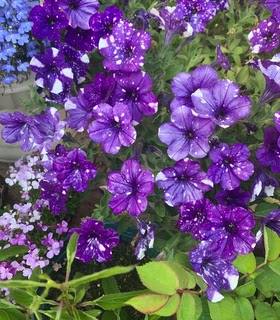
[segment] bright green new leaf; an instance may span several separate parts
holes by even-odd
[[[171,296],[168,301],[165,305],[166,306],[162,307],[159,311],[155,312],[156,315],[158,315],[166,317],[173,316],[171,315],[175,314],[179,306],[180,301],[180,297],[179,294],[174,294],[176,295]]]
[[[177,320],[194,320],[198,319],[202,311],[201,300],[196,296],[188,293],[184,293],[181,298],[181,300],[179,308],[177,312]]]
[[[237,268],[238,271],[244,274],[248,273],[252,273],[255,271],[256,267],[256,261],[255,257],[253,253],[250,253],[246,255],[238,255],[236,259],[233,261],[233,265]]]
[[[72,264],[75,258],[77,248],[77,244],[79,235],[78,234],[74,232],[71,237],[67,246],[66,252],[67,258],[67,271],[70,272]]]
[[[24,290],[20,289],[16,288],[18,289],[11,289],[9,294],[12,299],[16,301],[16,303],[17,303],[22,306],[27,308],[32,304],[33,300],[33,296]]]
[[[225,297],[224,299],[219,302],[216,303],[208,302],[211,318],[213,320],[237,320],[236,313],[236,305],[235,300],[231,297]]]
[[[145,314],[151,314],[155,313],[160,310],[160,309],[166,305],[169,299],[169,296],[165,295],[155,294],[145,294],[138,296],[131,299],[126,302],[126,305],[129,305],[133,307],[138,311]]]
[[[42,283],[28,280],[8,280],[4,281],[0,281],[0,288],[24,288],[41,287],[45,287],[47,286],[46,283]]]
[[[256,291],[256,287],[254,281],[255,280],[251,280],[246,283],[242,285],[235,289],[236,292],[238,296],[248,298],[246,297],[250,297],[254,295]]]
[[[264,233],[265,253],[265,257],[267,261],[272,261],[278,258],[280,253],[280,239],[276,233],[270,229],[266,227],[264,227]]]
[[[269,263],[269,267],[276,273],[280,276],[280,259],[278,259]]]
[[[279,293],[280,291],[280,276],[269,268],[270,267],[266,266],[261,269],[265,270],[260,275],[256,277],[255,282],[256,288],[267,298],[268,298],[272,297],[275,293]]]
[[[235,299],[236,303],[236,310],[237,318],[235,319],[242,320],[254,320],[254,313],[253,308],[249,300],[245,298],[240,297]]]
[[[261,303],[258,303],[255,309],[255,314],[256,320],[279,320],[277,314],[271,306],[270,304],[263,302],[259,302]]]
[[[3,249],[0,250],[0,262],[5,261],[9,258],[12,257],[16,257],[17,255],[21,255],[27,253],[28,251],[28,247],[24,246],[13,246]]]

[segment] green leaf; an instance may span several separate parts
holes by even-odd
[[[13,300],[14,300],[20,305],[27,308],[32,304],[33,300],[33,296],[24,290],[20,289],[11,289],[9,295]]]
[[[86,312],[78,310],[77,311],[81,320],[98,320],[95,316],[90,314],[89,312]]]
[[[167,317],[171,316],[176,313],[177,309],[178,309],[180,301],[180,297],[179,294],[174,294],[176,295],[171,296],[168,301],[165,305],[165,306],[160,309],[160,310],[154,313],[157,315]]]
[[[280,303],[279,302],[275,302],[272,307],[274,311],[277,315],[280,320]]]
[[[134,268],[134,266],[122,267],[117,266],[117,267],[110,268],[90,275],[84,276],[78,279],[74,279],[68,282],[68,285],[74,287],[76,287],[82,285],[98,280],[116,275],[127,273],[133,270]],[[1,281],[0,284],[1,286]]]
[[[246,255],[238,255],[236,259],[233,261],[233,265],[237,268],[238,271],[244,274],[248,273],[252,273],[255,271],[256,267],[256,261],[255,257],[253,253],[250,253]]]
[[[255,213],[257,213],[259,215],[266,216],[272,211],[278,209],[279,206],[276,204],[269,203],[265,202],[261,202],[256,208]],[[263,136],[262,135],[261,140],[263,140]]]
[[[280,291],[280,285],[279,287],[280,280],[280,276],[269,268],[270,267],[266,266],[262,268],[265,271],[256,277],[255,282],[256,288],[267,298],[268,298],[272,297],[275,293],[279,293]]]
[[[72,264],[74,260],[76,255],[77,245],[78,240],[79,236],[78,234],[74,232],[71,237],[67,246],[66,252],[67,258],[67,272],[70,273]]]
[[[26,319],[24,315],[19,311],[16,309],[9,308],[4,310],[2,309],[0,309],[0,319],[3,320],[24,320]]]
[[[118,285],[115,279],[115,277],[110,277],[108,278],[102,279],[102,287],[104,291],[105,294],[109,294],[118,293],[120,292]]]
[[[187,293],[183,293],[178,311],[177,312],[177,320],[194,320],[198,319],[202,311],[201,300],[197,296]]]
[[[164,306],[166,305],[169,299],[169,296],[165,295],[155,294],[145,294],[133,298],[127,301],[125,305],[129,305],[133,307],[138,311],[145,314],[150,314],[154,313],[158,311]]]
[[[265,257],[266,261],[272,261],[278,258],[280,253],[280,239],[276,233],[270,229],[266,227],[264,227],[264,235],[265,253]]]
[[[41,287],[46,287],[47,285],[46,283],[38,282],[27,280],[9,280],[5,281],[0,281],[0,288],[24,288]]]
[[[256,288],[254,280],[250,280],[250,281],[242,285],[235,289],[236,292],[238,296],[243,297],[250,297],[254,295],[256,291]]]
[[[236,315],[237,313],[236,319],[243,320],[254,320],[254,313],[253,308],[251,304],[248,299],[244,298],[236,298]]]
[[[142,266],[136,267],[138,273],[142,283],[149,289],[154,292],[159,293],[170,295],[174,295],[180,287],[180,281],[175,271],[171,268],[170,264],[163,261],[158,262],[151,262],[146,264]]]
[[[280,276],[280,259],[278,259],[269,263],[269,267],[276,273]]]
[[[179,289],[183,290],[184,289],[188,288],[188,285],[189,281],[190,281],[192,286],[193,279],[194,279],[192,275],[188,273],[187,272],[184,268],[184,267],[177,263],[167,261],[164,263],[167,263],[172,269],[176,274],[179,279]],[[189,279],[190,277],[190,280]]]
[[[216,303],[208,302],[211,318],[213,320],[235,320],[237,319],[236,314],[236,305],[234,299],[230,297],[226,297],[221,301]]]
[[[273,308],[270,305],[270,304],[263,302],[259,302],[261,303],[258,303],[255,309],[255,312],[256,320],[278,320],[280,319],[277,315]]]
[[[24,246],[12,246],[10,247],[5,249],[1,249],[0,252],[0,262],[5,261],[11,257],[16,257],[18,255],[24,254],[28,252],[28,247]]]

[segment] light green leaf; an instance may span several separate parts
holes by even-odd
[[[270,304],[263,302],[259,302],[261,303],[258,303],[255,309],[255,312],[256,320],[279,320],[279,319],[273,308],[270,305]]]
[[[275,302],[272,307],[274,311],[277,315],[280,320],[280,302]]]
[[[236,309],[237,315],[236,319],[243,320],[254,320],[254,313],[253,308],[251,304],[248,299],[244,298],[236,298]]]
[[[256,287],[254,281],[255,280],[250,280],[250,281],[242,285],[235,289],[236,292],[238,296],[243,297],[250,297],[254,295],[256,291]]]
[[[266,261],[272,261],[278,258],[280,253],[280,239],[276,233],[270,229],[266,227],[264,227],[264,233],[265,253],[265,257]]]
[[[236,304],[233,298],[229,297],[225,297],[224,299],[219,302],[216,303],[208,302],[211,318],[213,320],[235,320],[237,319],[236,314]]]
[[[180,297],[179,294],[174,294],[176,295],[171,296],[168,301],[165,305],[166,306],[162,307],[159,311],[155,312],[156,315],[158,315],[166,317],[173,316],[171,315],[175,314],[179,306],[180,301]]]
[[[280,259],[278,259],[269,263],[269,267],[276,273],[280,276]]]
[[[16,257],[17,255],[21,255],[27,253],[28,251],[28,247],[24,246],[12,246],[5,249],[1,249],[0,252],[0,262],[5,261],[11,257]]]
[[[42,283],[28,280],[9,280],[5,281],[0,281],[0,288],[24,288],[41,287],[45,287],[47,286],[46,283]]]
[[[181,298],[181,300],[179,308],[177,312],[177,320],[194,320],[198,319],[202,311],[201,300],[196,296],[188,293],[184,293]]]
[[[79,236],[78,234],[74,232],[71,237],[67,246],[66,252],[67,258],[67,272],[69,272],[71,271],[71,267],[76,255],[77,245]]]
[[[256,267],[256,261],[255,257],[253,253],[250,253],[246,255],[238,255],[236,259],[233,261],[233,265],[237,268],[238,271],[244,274],[248,273],[252,273],[255,271]]]
[[[164,306],[166,305],[169,299],[169,296],[165,295],[155,294],[145,294],[133,298],[127,301],[125,305],[129,305],[133,307],[138,311],[145,314],[152,314],[158,311]]]
[[[33,296],[24,290],[20,289],[11,289],[9,294],[11,298],[17,302],[18,304],[27,308],[32,304],[33,300]]]
[[[109,294],[118,293],[120,292],[118,285],[115,279],[115,277],[110,277],[108,278],[102,279],[102,287],[105,294]]]
[[[262,292],[263,295],[267,298],[268,298],[272,297],[275,293],[279,293],[280,291],[280,284],[279,286],[280,280],[280,276],[269,268],[270,267],[266,266],[261,269],[265,270],[261,274],[257,276],[255,280],[255,284],[257,289]]]

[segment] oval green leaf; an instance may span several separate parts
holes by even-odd
[[[169,298],[167,295],[153,294],[144,294],[139,296],[138,296],[127,301],[125,304],[133,307],[138,311],[145,314],[151,314],[156,312],[166,305],[167,301],[168,302]]]

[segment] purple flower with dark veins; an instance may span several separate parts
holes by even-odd
[[[258,160],[262,165],[266,167],[270,166],[272,172],[276,173],[280,173],[280,149],[278,143],[280,137],[280,133],[278,131],[275,127],[267,127],[264,132],[264,146],[258,149],[257,153],[256,151],[256,156]]]
[[[152,17],[152,16],[149,12],[144,9],[139,9],[134,12],[132,19],[133,24],[135,25],[137,29],[142,30],[147,30],[150,26],[150,21],[149,21]]]
[[[53,159],[53,170],[56,172],[58,181],[62,183],[63,188],[68,191],[71,187],[77,192],[83,192],[87,189],[88,185],[88,181],[92,179],[96,176],[97,172],[95,165],[87,160],[87,156],[85,151],[78,149],[73,149],[67,153],[67,157],[63,156]]]
[[[170,206],[177,206],[183,203],[192,202],[203,199],[203,193],[209,191],[213,186],[213,182],[209,180],[207,174],[204,172],[200,171],[200,163],[187,158],[174,163],[176,164],[172,167],[166,168],[156,176],[156,182],[159,188],[162,188],[164,191],[164,199],[166,203]]]
[[[121,146],[129,147],[135,142],[137,134],[135,129],[132,124],[132,118],[129,109],[126,105],[122,103],[118,103],[113,107],[108,104],[103,103],[98,105],[93,108],[93,113],[95,120],[89,125],[88,130],[89,135],[92,140],[96,142],[102,143],[102,148],[106,153],[115,154],[120,151]]]
[[[279,44],[280,28],[279,22],[275,19],[271,17],[265,20],[264,20],[259,23],[257,28],[251,31],[248,36],[248,40],[251,44],[250,48],[253,54],[254,53],[269,52],[273,50],[278,48]]]
[[[120,20],[113,28],[112,34],[105,38],[101,38],[99,42],[99,49],[101,53],[105,58],[103,62],[104,67],[110,71],[136,72],[139,71],[144,64],[144,53],[150,48],[151,42],[151,36],[147,32],[143,31],[136,31],[131,22],[127,20]]]
[[[95,220],[91,218],[87,219],[82,221],[80,228],[74,228],[69,231],[69,238],[73,233],[77,233],[79,236],[77,246],[76,258],[86,263],[90,262],[93,260],[100,262],[106,262],[110,260],[112,256],[112,249],[120,244],[118,233],[112,229],[105,229],[103,223],[100,221]]]
[[[101,39],[111,35],[114,25],[118,23],[123,17],[123,12],[116,7],[114,6],[110,6],[106,7],[103,13],[99,12],[95,13],[91,18],[89,23],[90,27],[94,34],[94,38],[93,40],[95,47],[98,47],[100,38]]]
[[[146,72],[141,72],[126,74],[128,73],[118,73],[113,75],[116,80],[116,85],[111,97],[113,103],[121,102],[127,105],[132,116],[134,126],[139,123],[140,123],[143,116],[149,116],[153,115],[157,112],[158,108],[158,100],[155,94],[151,92],[152,85],[153,85],[151,77]]]
[[[14,143],[19,142],[22,150],[27,152],[33,149],[44,141],[44,138],[36,125],[36,123],[31,116],[27,116],[19,112],[9,113],[3,111],[0,115],[0,124],[4,126],[2,130],[2,139],[7,143]]]
[[[279,210],[275,210],[269,213],[267,217],[265,219],[263,223],[263,225],[269,228],[273,231],[280,237],[280,210],[278,209]]]
[[[220,250],[221,258],[228,260],[234,260],[238,254],[244,255],[252,252],[256,244],[256,237],[251,231],[255,225],[254,217],[251,211],[242,207],[231,207],[220,205],[218,205],[215,209],[208,212],[208,222],[200,226],[199,231],[200,235],[205,239],[212,239],[219,244]]]
[[[65,57],[62,51],[55,48],[47,48],[44,54],[39,54],[32,58],[30,63],[30,67],[32,71],[36,73],[35,82],[38,86],[43,88],[47,88],[51,93],[58,94],[69,88],[72,81],[74,77],[72,70],[69,64],[65,62]]]
[[[152,173],[148,170],[143,170],[139,161],[133,159],[129,159],[123,163],[122,167],[120,172],[114,172],[109,173],[108,178],[108,190],[112,195],[112,196],[109,202],[109,205],[111,209],[115,214],[119,214],[127,210],[132,216],[137,216],[146,210],[148,203],[147,196],[153,193],[154,185],[154,177]]]
[[[198,247],[190,252],[190,261],[193,268],[196,273],[201,276],[208,286],[206,292],[207,298],[212,302],[217,302],[221,301],[224,297],[221,293],[222,290],[233,290],[237,287],[239,276],[239,274],[235,267],[229,262],[221,258],[220,253],[219,247],[215,241],[210,239],[210,240],[201,242]]]
[[[209,136],[211,136],[214,130],[214,123],[209,119],[203,119],[193,115],[191,109],[182,106],[175,109],[171,115],[171,123],[165,123],[159,127],[158,135],[160,140],[168,145],[168,156],[172,159],[177,161],[182,159],[189,155],[195,158],[202,158],[206,156],[210,149],[209,140]]]
[[[65,36],[65,42],[72,47],[78,50],[80,50],[84,52],[90,52],[96,47],[94,43],[95,38],[95,34],[94,33],[91,29],[87,30],[84,30],[78,27],[74,29],[72,27],[68,26],[67,28],[67,32]]]
[[[246,118],[250,113],[252,105],[249,96],[240,96],[239,94],[240,90],[237,84],[229,80],[225,79],[226,80],[221,80],[210,89],[199,89],[194,93],[192,95],[192,101],[194,106],[193,113],[203,118],[210,118],[215,123],[221,127],[226,128],[236,123],[239,119]]]
[[[221,49],[221,46],[219,45],[217,45],[217,59],[213,62],[211,66],[214,67],[221,67],[221,68],[226,70],[230,70],[231,68],[228,58],[224,55]]]
[[[65,13],[69,21],[69,25],[73,28],[75,28],[79,27],[82,29],[86,30],[90,29],[89,25],[89,21],[92,15],[96,13],[98,11],[99,5],[98,0],[60,0],[60,4],[61,8]]]
[[[238,186],[237,188],[236,188],[232,190],[221,190],[216,193],[215,198],[218,202],[220,204],[225,205],[231,207],[242,207],[246,208],[250,199],[251,195],[249,192],[242,191]]]
[[[145,257],[145,253],[148,249],[153,248],[154,243],[155,229],[155,225],[150,222],[147,223],[142,220],[138,220],[137,226],[138,232],[138,241],[136,246],[135,253],[137,260],[141,260]]]
[[[206,88],[211,88],[218,80],[218,75],[216,71],[209,66],[200,66],[193,71],[191,75],[185,72],[180,73],[176,76],[174,78],[172,82],[171,88],[173,93],[175,97],[170,107],[173,112],[177,107],[184,106],[191,108],[194,108],[192,101],[191,96],[197,89]]]
[[[239,143],[229,146],[227,144],[221,143],[218,148],[213,148],[210,153],[210,157],[212,161],[212,163],[207,172],[209,177],[215,184],[220,183],[223,189],[228,190],[232,190],[240,186],[240,180],[245,181],[249,180],[249,179],[254,172],[254,166],[248,159],[250,156],[250,152],[246,145]]]
[[[29,15],[29,19],[33,22],[32,32],[35,37],[41,40],[47,38],[51,41],[59,41],[61,36],[61,30],[66,28],[68,24],[68,20],[63,12],[59,9],[59,5],[57,1],[53,0],[45,0],[42,6],[38,5],[32,8]]]
[[[207,199],[204,199],[191,203],[190,202],[181,204],[178,209],[180,217],[178,221],[178,226],[181,232],[190,232],[195,239],[199,240],[203,240],[203,238],[199,232],[199,229],[204,223],[209,222],[208,217],[208,212],[211,210],[215,210],[215,205]]]

